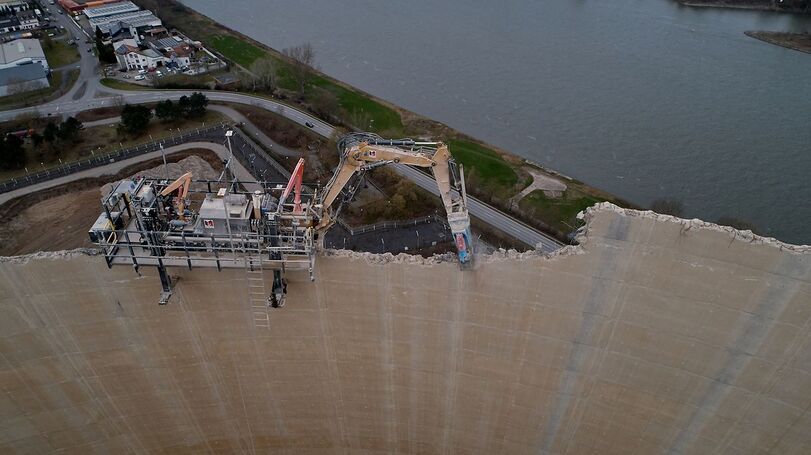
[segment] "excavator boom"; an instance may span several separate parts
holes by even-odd
[[[457,249],[460,264],[465,268],[472,264],[473,256],[470,222],[464,185],[463,172],[460,168],[461,186],[454,187],[453,160],[447,145],[440,142],[417,142],[409,140],[386,140],[369,133],[353,133],[343,138],[338,146],[341,150],[341,161],[335,173],[325,189],[321,203],[324,215],[316,229],[323,230],[332,224],[330,207],[350,180],[356,173],[390,163],[401,164],[430,168],[438,186],[439,192],[447,213],[448,221]]]
[[[168,186],[161,192],[161,196],[167,196],[177,189],[178,193],[175,199],[175,206],[177,214],[179,220],[185,220],[184,210],[185,212],[185,199],[187,198],[192,176],[192,172],[187,172],[180,177]]]

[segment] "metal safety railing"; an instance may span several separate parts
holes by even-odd
[[[159,151],[161,147],[165,148],[196,141],[222,142],[225,130],[230,126],[225,123],[220,123],[211,126],[185,131],[178,134],[129,147],[121,148],[111,152],[97,155],[91,152],[91,156],[77,161],[62,164],[36,172],[13,178],[0,182],[0,193],[4,193],[89,169],[110,164],[125,159],[148,153]]]
[[[347,224],[339,218],[335,221],[353,236],[370,232],[395,229],[431,223],[439,223],[443,225],[448,229],[450,228],[446,220],[436,214],[430,215],[409,220],[382,221],[377,223],[354,227]]]

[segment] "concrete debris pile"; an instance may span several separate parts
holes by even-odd
[[[140,171],[129,177],[164,178],[171,181],[176,179],[187,172],[192,172],[194,180],[215,180],[220,176],[220,172],[214,170],[210,163],[197,156],[193,155],[173,163],[167,163],[165,171],[163,165],[158,166],[147,170]],[[99,189],[102,197],[108,195],[110,191],[118,182],[118,181],[104,185]],[[205,185],[197,183],[193,183],[191,188],[197,190],[205,190]]]

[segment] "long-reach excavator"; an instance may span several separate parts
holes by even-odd
[[[163,190],[160,194],[162,196],[167,196],[176,190],[179,192],[176,196],[174,204],[177,218],[181,222],[186,221],[185,210],[191,182],[192,174],[190,171],[181,176],[165,188]]]
[[[470,219],[467,207],[467,197],[465,188],[463,168],[453,160],[447,145],[441,142],[419,142],[408,139],[398,140],[387,140],[371,133],[350,133],[339,141],[339,148],[342,152],[339,166],[324,190],[323,196],[320,201],[322,216],[316,228],[323,233],[333,224],[343,203],[352,199],[359,186],[360,179],[366,171],[392,163],[430,168],[439,188],[439,192],[447,213],[448,222],[457,248],[458,256],[462,268],[470,268],[473,260],[472,239],[470,229]],[[331,206],[356,173],[359,177],[357,183],[347,188],[346,194],[335,211],[331,211]]]

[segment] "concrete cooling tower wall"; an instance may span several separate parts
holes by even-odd
[[[708,224],[619,209],[605,203],[587,213],[588,225],[580,247],[570,247],[554,256],[507,254],[481,259],[475,272],[460,272],[452,262],[338,253],[318,258],[316,282],[291,276],[287,306],[271,312],[271,329],[255,327],[246,295],[244,270],[176,270],[176,291],[169,306],[157,306],[160,287],[154,270],[144,269],[142,277],[126,266],[107,270],[102,258],[75,252],[6,259],[0,265],[0,453],[48,453],[62,448],[72,453],[281,453],[680,454],[811,454],[811,251]]]

